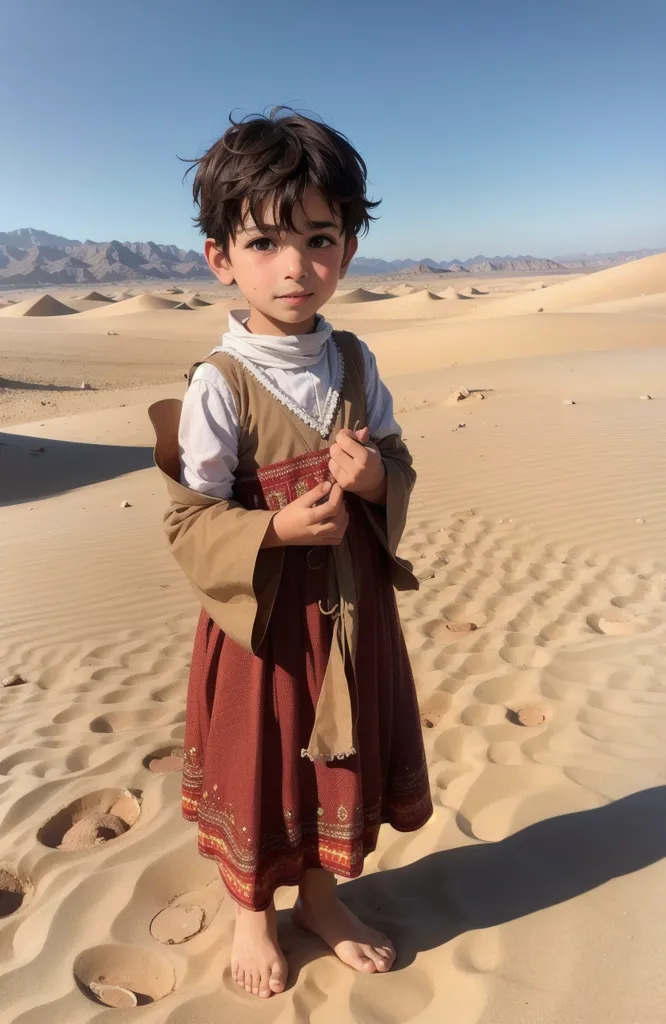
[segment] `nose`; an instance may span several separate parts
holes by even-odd
[[[297,281],[307,277],[308,270],[306,257],[299,249],[294,246],[290,246],[285,251],[284,257],[285,261],[285,276],[290,279]]]

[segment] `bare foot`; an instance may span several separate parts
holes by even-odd
[[[292,914],[294,923],[319,935],[330,947],[341,961],[358,971],[369,973],[379,972],[384,973],[390,970],[396,958],[395,948],[386,936],[365,924],[337,898],[335,878],[328,873],[319,870],[306,873],[306,881],[310,875],[311,884],[302,883],[299,897]],[[318,878],[311,880],[315,876],[327,875],[328,879]]]
[[[247,992],[263,998],[269,998],[272,994],[283,992],[285,988],[287,975],[287,964],[278,943],[277,934],[277,915],[273,902],[267,911],[255,912],[236,906],[236,922],[231,957],[231,972],[233,980]]]

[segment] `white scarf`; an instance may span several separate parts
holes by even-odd
[[[314,332],[305,334],[288,336],[253,334],[246,328],[245,324],[249,318],[249,310],[231,310],[229,314],[229,328],[223,337],[221,349],[230,349],[240,356],[265,369],[295,369],[313,365],[320,361],[325,352],[327,343],[332,331],[332,327],[321,314],[317,314]]]

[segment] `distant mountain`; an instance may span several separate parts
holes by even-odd
[[[463,261],[457,260],[438,262],[428,258],[418,260],[404,259],[389,261],[375,258],[355,257],[350,267],[350,273],[368,275],[390,274],[394,276],[413,275],[419,273],[462,273],[467,272],[478,274],[495,272],[532,273],[559,273],[584,269],[601,269],[634,260],[663,251],[663,249],[645,250],[599,254],[580,254],[552,259],[521,255],[515,256],[510,255],[490,257],[479,255]]]
[[[119,282],[130,280],[192,280],[210,278],[210,272],[201,252],[150,242],[102,242],[73,240],[29,227],[8,232],[0,232],[0,285],[23,287],[56,284],[88,284]],[[482,274],[496,272],[531,273],[541,274],[601,268],[617,265],[662,251],[648,249],[601,254],[573,254],[556,260],[523,255],[490,257],[479,255],[467,260],[435,261],[429,258],[386,260],[356,256],[350,267],[350,274],[406,276],[430,273],[465,273]]]
[[[28,228],[9,232],[0,232],[0,284],[27,287],[36,285],[120,282],[139,279],[168,280],[180,279],[187,280],[210,278],[210,273],[202,253],[191,250],[186,251],[172,245],[161,245],[151,242],[122,242],[115,240],[109,242],[79,241]]]

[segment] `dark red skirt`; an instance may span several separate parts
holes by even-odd
[[[322,868],[351,879],[361,874],[365,855],[375,849],[380,825],[385,822],[404,832],[420,829],[431,816],[432,806],[414,682],[398,616],[388,556],[379,543],[359,500],[349,497],[350,526],[348,532],[358,589],[358,639],[352,708],[357,724],[357,754],[343,760],[316,764],[301,755],[309,740],[332,637],[332,622],[318,608],[328,600],[328,549],[286,548],[282,576],[267,634],[257,655],[250,654],[233,641],[202,611],[196,633],[188,688],[183,785],[183,815],[198,824],[199,853],[217,861],[225,885],[236,902],[255,911],[267,908],[277,886],[298,884],[307,869]]]

